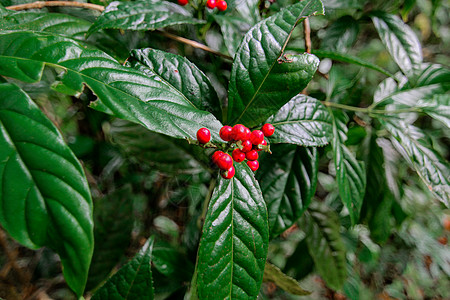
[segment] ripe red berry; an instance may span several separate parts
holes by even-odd
[[[239,149],[234,149],[232,153],[232,157],[234,161],[239,163],[245,160],[246,156],[246,154]]]
[[[220,130],[219,134],[221,138],[225,141],[229,141],[233,139],[232,134],[232,127],[230,126],[223,126]]]
[[[235,174],[235,169],[233,165],[232,167],[225,171],[223,171],[221,172],[221,176],[225,179],[231,179]]]
[[[227,8],[227,2],[222,0],[219,0],[217,3],[217,7],[219,11],[225,11]]]
[[[438,242],[443,245],[446,245],[448,241],[448,240],[446,236],[442,236],[438,238]]]
[[[255,130],[251,133],[250,140],[253,145],[257,145],[261,144],[264,139],[264,135],[262,131],[260,130]]]
[[[275,130],[274,126],[272,124],[268,123],[267,123],[262,126],[261,131],[263,132],[264,136],[268,137],[272,135],[273,135],[273,134]]]
[[[215,0],[207,0],[206,5],[209,9],[214,9],[216,7],[217,3],[217,1]]]
[[[250,132],[248,128],[241,124],[236,124],[232,129],[232,135],[234,140],[245,140],[250,138]]]
[[[254,161],[257,160],[259,155],[258,154],[256,150],[252,150],[250,151],[245,154],[246,158],[250,161]]]
[[[252,142],[251,144],[250,140],[243,140],[242,143],[242,150],[240,151],[245,152],[247,152],[251,150],[252,150]]]
[[[208,143],[210,141],[211,137],[210,131],[206,128],[200,128],[197,132],[197,138],[199,142],[199,143],[204,144]]]
[[[217,164],[217,162],[220,157],[221,156],[226,153],[222,152],[224,151],[216,151],[212,156],[212,161]]]
[[[220,156],[219,156],[217,161],[216,163],[220,170],[227,170],[233,166],[233,162],[232,158],[229,154],[225,153]]]
[[[178,4],[182,6],[186,6],[184,5],[188,4],[189,1],[187,0],[178,0]]]
[[[267,141],[265,140],[263,140],[260,145],[263,146],[267,146]],[[261,151],[262,149],[261,150],[258,146],[254,149],[257,151]]]
[[[253,160],[255,161],[247,161],[247,165],[249,166],[252,171],[256,171],[259,167],[259,164],[257,160]]]

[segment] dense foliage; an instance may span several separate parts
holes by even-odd
[[[441,299],[449,296],[450,256],[446,240],[450,234],[450,113],[449,4],[444,1],[413,1],[229,0],[219,8],[209,9],[203,0],[175,1],[162,0],[67,2],[30,2],[18,0],[0,0],[0,232],[1,260],[0,297],[11,299],[48,297],[59,299],[90,297],[97,299],[261,299],[345,299]],[[235,175],[230,179],[223,178],[210,158],[216,149],[231,150],[241,145],[220,139],[219,132],[223,125],[242,124],[253,130],[267,123],[274,125],[275,133],[266,139],[268,147],[259,152],[259,168],[255,173],[244,163],[234,163]],[[196,140],[199,128],[209,128],[211,142],[201,144]]]

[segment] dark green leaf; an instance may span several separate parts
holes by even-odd
[[[357,20],[347,15],[340,18],[333,23],[327,28],[321,47],[327,50],[338,50],[342,52],[347,52],[348,49],[352,47],[357,38],[359,31],[359,25]]]
[[[277,286],[287,292],[294,295],[308,295],[312,293],[303,289],[296,280],[289,276],[285,274],[277,267],[267,262],[264,271],[264,276],[263,278],[264,282],[273,282]]]
[[[317,100],[311,97],[300,94],[293,98],[280,109],[277,113],[266,120],[266,123],[271,123],[275,128],[275,132],[269,139],[271,143],[287,143],[296,144],[302,146],[324,146],[330,142],[332,135],[332,122],[330,114],[324,106]]]
[[[317,202],[313,202],[308,209],[309,213],[305,214],[306,219],[304,223],[306,235],[306,240],[309,252],[313,259],[317,270],[320,276],[326,281],[327,285],[333,289],[340,289],[345,281],[347,274],[346,267],[345,248],[340,233],[340,227],[338,215],[324,204]]]
[[[250,29],[250,25],[242,19],[237,17],[228,16],[220,15],[214,15],[214,19],[219,25],[221,29],[225,44],[230,55],[234,57],[235,54],[245,33]]]
[[[199,109],[208,111],[212,113],[220,120],[222,116],[221,105],[217,95],[208,77],[192,63],[184,57],[163,51],[147,48],[148,49],[132,50],[131,57],[128,61],[131,66],[151,75],[156,74],[158,75],[174,88],[179,91],[192,103]]]
[[[410,27],[403,22],[398,16],[380,12],[372,16],[373,23],[380,37],[393,59],[403,72],[404,74],[409,76],[412,75],[413,69],[422,63],[422,51],[420,43],[417,37]]]
[[[196,139],[196,133],[199,128],[204,127],[211,129],[212,141],[222,141],[218,135],[221,125],[210,113],[200,110],[179,91],[162,81],[158,75],[151,76],[143,72],[122,66],[115,60],[101,51],[87,49],[72,40],[44,33],[18,32],[0,32],[0,74],[28,82],[35,82],[40,80],[43,68],[46,64],[65,71],[62,75],[62,84],[69,89],[80,92],[85,84],[97,95],[98,100],[90,105],[95,109],[139,124],[150,130],[178,138],[189,138]],[[53,51],[41,51],[50,47]]]
[[[417,107],[427,114],[431,117],[441,122],[450,128],[450,94],[443,94],[441,95],[434,95],[432,99],[426,100],[424,101],[422,100],[417,103]]]
[[[284,271],[289,274],[293,274],[293,275],[297,280],[301,280],[311,273],[314,267],[314,261],[309,253],[307,244],[305,239],[302,239],[298,244],[294,252],[286,261],[285,267]]]
[[[116,1],[109,4],[88,31],[88,35],[100,30],[108,28],[131,30],[152,30],[178,24],[198,24],[203,22],[192,17],[192,14],[184,8],[177,4],[162,0],[140,0],[131,2],[124,2]]]
[[[242,123],[250,127],[254,126],[264,121],[304,88],[312,78],[318,66],[319,60],[314,56],[309,54],[297,55],[285,55],[283,52],[292,32],[297,24],[306,17],[316,14],[323,14],[323,7],[320,0],[305,0],[291,6],[255,25],[245,36],[235,56],[230,79],[229,89],[228,124]]]
[[[79,296],[83,294],[94,244],[91,196],[83,168],[65,143],[59,131],[26,94],[16,85],[5,83],[0,85],[0,183],[1,206],[0,211],[0,222],[4,229],[15,239],[22,244],[33,249],[45,246],[52,248],[60,255],[63,267],[63,273],[68,284]]]
[[[270,234],[271,238],[276,237],[295,223],[307,208],[315,192],[317,183],[318,163],[318,157],[316,148],[307,148],[286,144],[282,144],[272,148],[273,154],[265,156],[261,161],[257,176],[268,209]]]
[[[269,237],[267,219],[267,210],[259,186],[250,169],[243,163],[235,164],[236,174],[230,181],[219,177],[218,182],[211,199],[204,225],[198,253],[197,282],[198,293],[200,299],[256,299],[260,290],[267,254]]]
[[[96,292],[92,298],[92,300],[99,300],[103,299],[108,300],[123,300],[130,299],[134,300],[147,299],[151,300],[154,299],[154,293],[151,268],[152,251],[154,240],[151,236],[136,256],[125,265],[116,273]]]

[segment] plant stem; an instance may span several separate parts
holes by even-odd
[[[46,7],[64,6],[67,7],[76,7],[89,9],[94,10],[101,12],[103,12],[105,8],[104,6],[89,3],[85,3],[70,1],[36,1],[36,2],[17,5],[9,6],[5,8],[18,11],[22,10],[35,9],[40,9]]]
[[[373,110],[371,106],[364,108],[346,105],[333,102],[325,101],[321,101],[325,106],[330,107],[339,108],[345,110],[357,112],[360,112],[368,114],[394,114],[412,112],[420,112],[422,111],[418,108],[409,108],[394,110]]]
[[[309,18],[305,18],[303,22],[304,27],[305,45],[305,49],[307,53],[311,53],[312,48],[311,37],[310,35],[311,31],[310,27]]]

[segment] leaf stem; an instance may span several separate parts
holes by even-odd
[[[36,2],[17,5],[9,6],[5,8],[8,9],[17,11],[32,9],[40,9],[46,7],[64,6],[67,7],[76,7],[89,9],[94,10],[101,12],[103,12],[105,8],[104,6],[94,4],[90,3],[84,3],[72,1],[36,1]]]
[[[325,101],[321,101],[324,106],[338,108],[349,111],[360,112],[368,114],[394,114],[412,112],[420,112],[422,111],[418,108],[414,108],[414,107],[402,109],[392,110],[376,110],[371,107],[373,106],[366,107],[366,108],[351,106],[346,105],[333,102]]]

